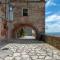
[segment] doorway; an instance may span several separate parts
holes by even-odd
[[[23,39],[36,39],[36,33],[32,28],[28,27],[23,27],[19,28],[16,32],[16,38]]]

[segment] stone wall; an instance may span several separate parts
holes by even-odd
[[[5,17],[5,12],[4,14],[5,8],[5,4],[0,4],[0,39],[4,39],[5,35],[4,37],[4,30],[3,32],[4,26],[3,25],[3,21]],[[4,9],[3,10],[3,8],[4,8]]]
[[[14,7],[13,11],[14,9],[14,18],[13,23],[16,24],[16,23],[23,24],[29,24],[33,26],[37,29],[38,32],[44,32],[45,31],[44,27],[45,29],[45,21],[44,16],[45,18],[45,11],[44,13],[45,9],[44,11],[45,6],[44,8],[44,2],[30,2],[26,3],[28,2],[23,2],[21,3],[17,1],[17,3],[13,2],[15,3],[12,3]],[[22,15],[23,11],[23,8],[27,8],[28,10],[28,16],[24,16]]]
[[[0,38],[2,38],[1,33],[3,27],[2,23],[2,19],[0,17]]]
[[[0,11],[1,11],[1,13],[0,14],[4,21],[4,19],[7,20],[8,22],[7,22],[7,25],[8,25],[8,31],[9,29],[12,29],[9,31],[9,33],[13,33],[13,32],[11,32],[12,30],[16,28],[15,25],[19,26],[17,24],[28,24],[32,26],[38,31],[38,34],[39,32],[44,32],[45,31],[45,6],[44,5],[45,5],[45,3],[44,0],[11,0],[11,4],[13,8],[13,21],[12,22],[9,22],[9,20],[8,19],[6,19],[6,12],[8,11],[6,9],[7,9],[7,5],[9,4],[7,3],[9,0],[2,0],[2,2],[0,2],[0,3],[3,3],[0,5]],[[23,8],[27,8],[28,9],[28,16],[24,16],[22,14],[23,13]],[[8,33],[7,33],[7,37],[8,37]],[[6,5],[4,3],[7,3]],[[11,26],[13,27],[11,28]],[[29,1],[27,2],[27,1]],[[3,13],[1,14],[1,13]],[[0,30],[1,31],[1,29]],[[1,25],[1,24],[0,24]],[[10,27],[9,26],[10,26]],[[20,28],[20,27],[19,27]],[[4,30],[3,30],[4,31]],[[0,34],[1,35],[1,34]]]
[[[47,43],[51,44],[51,45],[56,47],[56,48],[60,49],[60,37],[48,36],[46,36],[46,39],[45,39]]]

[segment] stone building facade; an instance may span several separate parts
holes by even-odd
[[[18,30],[23,27],[29,27],[35,31],[36,33],[36,38],[39,38],[40,34],[40,33],[44,33],[45,31],[45,8],[44,4],[45,6],[45,1],[43,0],[1,0],[0,3],[0,17],[1,15],[0,20],[0,38],[13,38],[14,37],[15,39],[16,35],[15,37],[17,30]]]

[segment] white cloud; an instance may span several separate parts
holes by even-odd
[[[60,32],[60,26],[55,25],[57,26],[53,26],[49,27],[48,25],[48,29],[45,30],[46,33],[49,33]]]
[[[45,27],[47,28],[46,31],[47,33],[52,32],[60,32],[60,15],[54,14],[53,15],[47,16],[45,22]],[[55,23],[52,23],[53,22]],[[50,23],[52,24],[49,24]]]
[[[60,15],[54,14],[52,15],[50,15],[46,17],[46,22],[56,22],[54,21],[59,22],[60,22]]]
[[[54,0],[47,0],[46,5],[46,7],[48,7],[52,5],[52,6],[56,6],[56,3],[54,3]]]

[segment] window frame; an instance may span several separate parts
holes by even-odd
[[[12,16],[11,13],[13,13],[13,6],[12,5],[10,6],[11,5],[8,6],[9,10],[9,21],[13,21],[13,18],[10,17]],[[11,11],[11,9],[12,9],[12,10]],[[14,15],[13,14],[13,16],[14,16]]]
[[[28,15],[26,16],[29,16],[29,10],[28,8],[22,8],[22,16],[25,16],[23,14],[23,10],[26,9],[28,10],[27,13]]]

